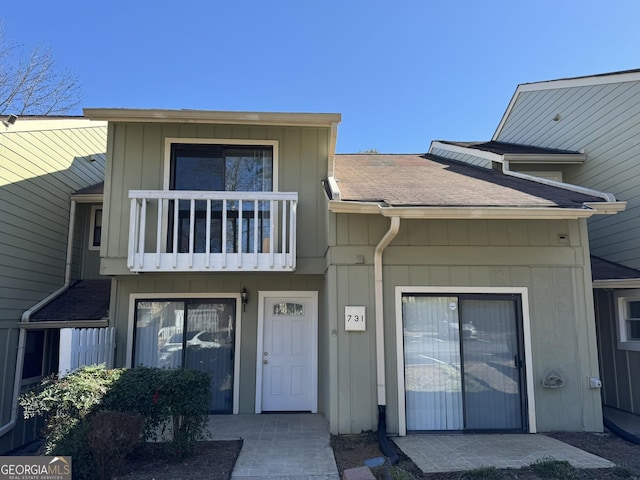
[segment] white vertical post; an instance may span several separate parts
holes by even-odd
[[[63,376],[71,371],[72,340],[73,338],[73,329],[67,328],[60,329],[59,352],[59,365],[58,372],[59,376]]]
[[[156,268],[159,268],[161,263],[161,252],[162,230],[163,212],[163,208],[164,200],[161,198],[159,198],[157,208],[157,218],[156,241]]]

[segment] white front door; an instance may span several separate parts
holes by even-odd
[[[259,327],[258,356],[258,386],[257,411],[317,411],[317,292],[261,292],[262,315]]]

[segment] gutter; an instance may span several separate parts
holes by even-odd
[[[18,412],[18,399],[21,387],[22,374],[23,370],[26,336],[31,315],[67,290],[70,284],[73,241],[73,235],[76,213],[76,202],[72,200],[70,206],[69,223],[64,282],[63,286],[58,289],[51,294],[23,313],[19,326],[19,335],[17,348],[11,413],[9,421],[0,427],[0,437],[4,436],[14,428],[17,422]]]
[[[502,160],[502,173],[506,175],[547,185],[601,198],[609,205],[600,205],[596,202],[587,202],[583,205],[596,211],[595,213],[616,213],[626,208],[626,202],[618,202],[613,194],[600,191],[580,186],[543,178],[510,170],[510,163],[506,160]]]
[[[386,432],[386,386],[385,363],[384,330],[384,316],[382,256],[385,249],[397,235],[400,224],[400,216],[392,216],[389,229],[376,246],[374,256],[374,276],[375,288],[374,292],[375,302],[376,362],[377,386],[378,420],[378,439],[381,451],[388,457],[392,465],[398,464],[399,460],[398,456],[388,443]]]

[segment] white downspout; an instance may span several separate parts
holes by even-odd
[[[71,200],[70,208],[68,236],[66,257],[64,285],[23,313],[19,327],[19,335],[16,360],[13,393],[12,406],[10,418],[8,422],[0,427],[0,438],[13,429],[17,422],[18,410],[18,398],[20,393],[27,331],[23,324],[28,323],[32,314],[68,289],[70,283],[73,242],[73,234],[75,222],[76,210],[76,202]]]
[[[389,229],[377,245],[374,252],[375,310],[376,357],[377,385],[377,395],[378,405],[386,406],[386,389],[385,366],[384,329],[384,315],[382,259],[383,252],[395,237],[398,232],[400,224],[400,217],[394,216],[391,220]]]

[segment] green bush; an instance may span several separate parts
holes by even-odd
[[[88,447],[92,454],[96,464],[99,480],[110,480],[114,474],[119,473],[136,446],[141,443],[141,434],[143,423],[143,418],[137,414],[109,411],[105,410],[92,415],[88,421],[87,442]]]
[[[79,425],[100,403],[105,394],[110,390],[121,374],[123,370],[108,370],[101,366],[89,366],[78,370],[67,376],[59,378],[56,374],[45,378],[35,390],[27,392],[20,397],[20,404],[23,408],[25,420],[39,415],[45,417],[45,426],[44,430],[46,454],[53,454],[56,447],[72,431],[78,429]]]
[[[207,416],[210,391],[210,380],[207,374],[190,370],[182,370],[154,369],[142,367],[125,371],[119,379],[117,386],[110,391],[103,401],[103,408],[116,411],[135,412],[143,416],[145,420],[143,436],[146,440],[157,441],[169,436],[171,440],[169,444],[170,453],[178,458],[183,458],[192,454],[197,441],[203,437],[207,422]]]
[[[207,422],[210,381],[208,374],[187,370],[172,370],[149,368],[121,369],[107,369],[103,366],[87,366],[64,377],[51,376],[44,379],[36,390],[24,394],[19,398],[26,419],[39,415],[45,417],[45,453],[49,455],[71,455],[74,460],[74,473],[79,478],[90,477],[90,473],[96,466],[95,459],[88,447],[87,436],[91,416],[103,410],[136,414],[143,418],[142,438],[147,441],[160,440],[169,437],[168,452],[179,460],[192,454],[197,441],[203,437]]]

